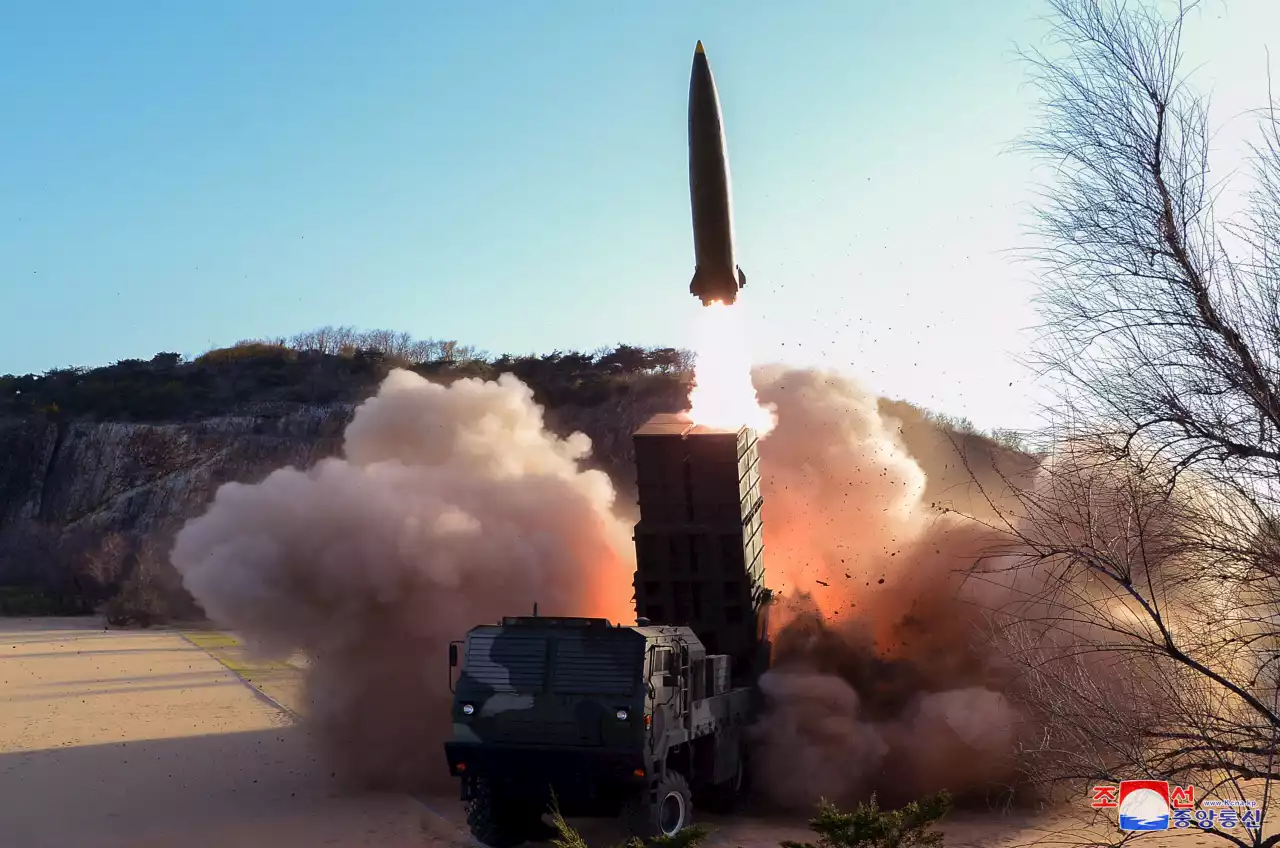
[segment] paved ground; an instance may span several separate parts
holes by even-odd
[[[90,619],[0,620],[0,848],[256,848],[260,846],[421,846],[475,848],[463,831],[463,813],[456,799],[342,793],[316,758],[294,716],[302,710],[300,682],[304,660],[266,664],[245,659],[235,638],[215,631],[107,631]],[[991,816],[955,816],[946,827],[948,846],[1005,846],[1027,844],[1048,836],[1046,822]],[[780,840],[812,838],[802,822],[750,819],[714,820],[710,848],[776,848]],[[1146,848],[1226,844],[1198,832],[1138,840]],[[592,846],[612,846],[620,837],[608,823],[578,822]],[[1048,837],[1043,844],[1078,845],[1088,841],[1073,833],[1068,839]]]
[[[87,620],[0,620],[0,846],[7,848],[214,846],[418,846],[436,843],[429,818],[419,804],[400,795],[341,795],[311,754],[304,734],[287,715],[253,694],[238,677],[175,631],[107,631]]]

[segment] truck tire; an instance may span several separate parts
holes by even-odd
[[[747,793],[749,780],[749,766],[744,752],[739,756],[737,769],[734,777],[727,781],[707,787],[699,802],[702,807],[716,814],[726,815],[735,812]]]
[[[529,840],[536,835],[541,835],[539,826],[542,822],[536,809],[502,798],[489,783],[480,780],[475,787],[475,793],[467,808],[467,821],[472,835],[480,842],[490,848],[513,848]]]
[[[689,785],[684,776],[674,771],[669,771],[659,780],[653,798],[646,792],[629,802],[624,810],[624,823],[630,835],[646,839],[662,836],[672,836],[692,823],[693,809]]]

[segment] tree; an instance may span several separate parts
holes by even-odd
[[[1280,517],[1280,174],[1280,125],[1272,112],[1264,113],[1247,213],[1237,220],[1217,220],[1209,160],[1208,108],[1181,72],[1181,36],[1195,3],[1182,4],[1169,16],[1119,0],[1052,0],[1060,58],[1031,53],[1045,118],[1028,144],[1055,167],[1055,182],[1038,211],[1043,277],[1040,365],[1059,385],[1053,447],[1037,484],[1004,519],[1011,539],[985,577],[1015,591],[1018,600],[995,622],[1022,674],[1020,698],[1046,729],[1029,756],[1038,775],[1087,799],[1079,782],[1149,777],[1193,783],[1213,797],[1267,801],[1280,767],[1275,758],[1280,732]],[[1280,838],[1238,828],[1218,828],[1217,834],[1237,845],[1271,846]]]
[[[623,373],[636,373],[645,369],[648,365],[648,355],[643,348],[620,343],[614,350],[600,357],[598,361],[600,365],[611,371]]]
[[[312,350],[331,355],[338,355],[345,349],[354,346],[356,333],[355,328],[348,326],[337,327],[325,326],[309,332],[296,334],[289,341],[289,346],[297,350]]]
[[[174,369],[180,366],[183,362],[183,358],[182,354],[174,352],[159,352],[154,355],[149,363],[159,369]]]
[[[649,351],[648,360],[650,367],[663,373],[688,371],[692,371],[692,354],[688,351],[672,348],[657,348]]]

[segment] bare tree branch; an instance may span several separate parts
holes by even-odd
[[[1021,491],[1017,508],[998,510],[1009,544],[989,557],[979,578],[1000,584],[1014,600],[991,617],[993,631],[1018,669],[1017,695],[1044,730],[1024,752],[1048,785],[1079,787],[1080,782],[1145,777],[1194,783],[1213,798],[1266,801],[1277,777],[1276,742],[1280,735],[1280,217],[1280,124],[1270,106],[1263,111],[1248,212],[1241,220],[1218,222],[1213,211],[1222,186],[1211,179],[1207,104],[1182,75],[1182,33],[1198,3],[1182,2],[1166,17],[1151,6],[1117,0],[1049,0],[1057,21],[1050,44],[1028,55],[1041,96],[1043,119],[1026,143],[1053,171],[1037,211],[1043,325],[1037,362],[1059,388],[1052,445],[1034,487]],[[1273,845],[1280,837],[1220,827],[1215,835],[1240,846]]]

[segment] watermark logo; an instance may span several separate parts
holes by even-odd
[[[1164,781],[1142,780],[1121,781],[1119,785],[1118,805],[1120,829],[1126,831],[1151,831],[1168,829],[1170,821],[1170,793],[1168,783]]]
[[[1166,781],[1144,780],[1127,780],[1115,785],[1097,785],[1092,787],[1090,805],[1096,809],[1118,809],[1119,829],[1128,832],[1145,832],[1187,828],[1195,826],[1208,830],[1215,827],[1227,830],[1243,827],[1257,831],[1261,826],[1262,812],[1255,800],[1202,800],[1197,808],[1194,786],[1174,786]]]

